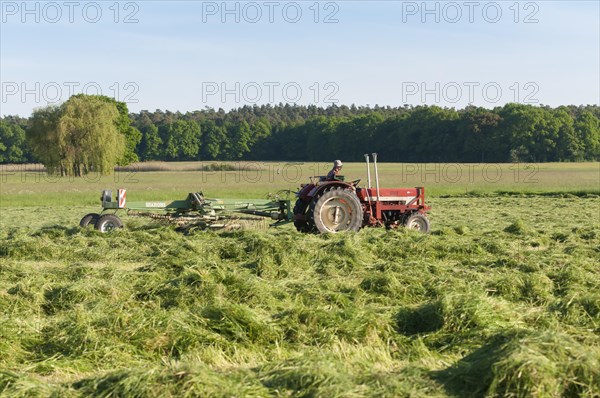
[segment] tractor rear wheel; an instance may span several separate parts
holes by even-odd
[[[425,234],[429,233],[430,228],[430,224],[428,219],[424,214],[416,213],[406,218],[405,223],[405,228],[416,230]]]
[[[295,204],[293,211],[293,215],[301,215],[307,218],[304,220],[294,220],[294,225],[299,232],[306,232],[304,233],[310,232],[314,230],[314,224],[311,219],[308,218],[307,211],[308,207],[308,203],[302,200],[303,199],[298,199]]]
[[[313,212],[313,217],[315,226],[318,231],[322,233],[334,233],[344,231],[357,231],[362,227],[363,216],[362,207],[358,198],[353,191],[344,189],[339,187],[326,192],[315,201]]]
[[[119,228],[123,228],[123,224],[118,216],[111,214],[106,214],[101,216],[95,225],[95,229],[103,233],[107,233]]]
[[[95,225],[100,217],[100,215],[96,213],[89,213],[82,218],[79,224],[81,228],[85,228],[91,225],[91,226],[95,226]]]

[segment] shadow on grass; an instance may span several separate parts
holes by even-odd
[[[40,228],[40,229],[31,235],[34,237],[48,237],[52,238],[63,237],[67,237],[79,234],[83,230],[78,226],[73,226],[54,225],[50,226],[45,226]]]
[[[496,335],[489,342],[470,354],[464,357],[452,366],[444,370],[432,372],[430,375],[434,380],[442,384],[447,393],[454,396],[467,397],[485,397],[493,380],[493,366],[503,354],[504,344],[511,339],[506,335]]]
[[[434,301],[415,307],[402,308],[395,316],[396,330],[400,333],[409,336],[424,333],[434,332],[440,330],[444,325],[444,316],[442,303],[438,301]]]
[[[581,344],[568,335],[555,331],[528,331],[510,330],[491,337],[485,344],[446,369],[430,373],[430,377],[442,384],[448,394],[463,397],[501,397],[506,396],[517,397],[521,396],[552,397],[556,396],[569,397],[599,397],[600,384],[599,352]]]

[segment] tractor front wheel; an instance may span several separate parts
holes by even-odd
[[[419,213],[415,213],[407,218],[405,221],[405,227],[409,229],[413,229],[426,234],[429,233],[430,228],[430,224],[428,218],[424,215]]]
[[[317,230],[322,233],[334,233],[344,231],[358,231],[362,226],[363,216],[362,207],[358,198],[353,191],[340,188],[335,188],[326,192],[318,198],[314,206],[313,215],[314,223]]]
[[[115,215],[111,214],[106,214],[101,216],[98,220],[95,225],[95,229],[103,233],[107,233],[119,228],[123,228],[123,224],[119,217]]]

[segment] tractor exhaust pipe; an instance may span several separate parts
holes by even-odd
[[[372,187],[371,182],[370,163],[369,162],[369,154],[364,154],[365,160],[366,160],[367,172],[367,188],[369,188],[370,189]]]
[[[376,190],[377,202],[381,201],[380,200],[380,193],[379,180],[377,162],[377,153],[372,153],[373,159],[374,168],[376,185]]]

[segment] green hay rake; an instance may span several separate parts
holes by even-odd
[[[119,189],[114,199],[111,190],[104,190],[101,197],[102,203],[102,212],[86,214],[80,221],[80,227],[92,226],[97,230],[104,233],[123,227],[123,223],[119,215],[125,213],[131,216],[144,217],[165,221],[177,225],[183,229],[195,228],[202,229],[239,229],[246,225],[267,219],[274,221],[270,226],[279,226],[292,222],[294,218],[289,197],[293,193],[289,191],[281,191],[267,199],[240,200],[228,199],[224,200],[205,198],[202,192],[189,193],[185,200],[126,202],[126,189]]]

